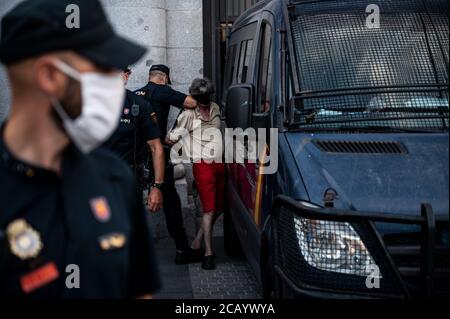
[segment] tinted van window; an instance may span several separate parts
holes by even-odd
[[[229,56],[227,57],[226,72],[226,77],[224,82],[223,99],[223,103],[226,101],[228,88],[234,84],[249,82],[253,69],[251,56],[253,51],[254,38],[256,33],[257,23],[252,23],[234,31],[231,36],[229,46]]]
[[[258,112],[266,112],[270,110],[271,101],[272,95],[272,72],[273,74],[272,65],[272,27],[266,23],[263,25],[262,34],[260,52],[261,52],[259,64],[259,81],[258,79],[259,95],[260,100],[259,103],[260,106]]]
[[[237,77],[236,79],[236,83],[246,83],[248,79],[246,78],[248,77],[251,58],[252,51],[253,47],[253,40],[246,40],[241,43],[241,48],[239,58],[239,65],[238,72],[236,72]]]
[[[235,70],[236,57],[237,45],[234,45],[229,48],[227,56],[226,67],[224,82],[224,91],[226,90],[231,83],[233,83],[234,70]]]
[[[312,2],[298,3],[290,19],[300,91],[309,93],[300,95],[303,100],[298,103],[303,120],[299,125],[333,128],[344,126],[378,126],[413,129],[435,129],[448,128],[449,101],[448,96],[448,17],[442,9],[448,6],[447,1],[441,0],[420,1],[416,0],[395,1],[381,0],[377,3],[382,9],[380,28],[369,28],[366,23],[367,15],[364,10],[368,3],[363,0],[356,0],[349,2],[331,0],[325,2]]]

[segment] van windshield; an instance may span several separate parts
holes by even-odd
[[[380,0],[375,7],[365,0],[339,1],[300,1],[291,9],[290,20],[299,90],[294,98],[295,111],[292,121],[296,128],[327,128],[332,129],[344,127],[388,127],[402,129],[447,129],[449,108],[448,91],[449,42],[448,7],[447,0],[435,0],[419,1],[415,0],[395,1]]]

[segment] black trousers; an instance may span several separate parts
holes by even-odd
[[[181,201],[175,187],[174,170],[174,166],[170,164],[166,165],[165,178],[165,188],[163,192],[163,208],[166,220],[166,223],[169,234],[174,239],[177,250],[186,250],[189,246],[188,241],[184,225],[182,213]]]

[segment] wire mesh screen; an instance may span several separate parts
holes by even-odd
[[[389,274],[383,272],[384,265],[382,259],[378,258],[376,247],[372,246],[373,241],[367,240],[363,241],[355,227],[348,223],[313,220],[303,218],[282,207],[279,212],[278,217],[277,235],[278,241],[278,257],[276,263],[288,277],[292,281],[299,287],[304,287],[328,290],[366,294],[393,294],[397,291]],[[370,283],[375,283],[378,279],[380,285],[370,290]]]
[[[383,236],[383,240],[395,264],[398,268],[399,273],[403,278],[408,290],[413,297],[423,297],[422,259],[423,253],[421,247],[423,241],[423,237],[419,228],[414,232],[388,233]],[[435,245],[433,253],[433,271],[435,278],[433,281],[433,297],[444,297],[449,295],[449,243],[448,239],[449,223],[448,221],[437,221],[435,232]]]
[[[424,88],[408,92],[388,92],[395,90],[386,88],[386,92],[372,93],[367,90],[355,90],[341,94],[337,93],[328,95],[318,94],[298,100],[295,122],[304,126],[327,128],[346,127],[350,128],[361,127],[376,127],[385,126],[402,129],[437,129],[448,128],[449,122],[448,91],[428,90]]]
[[[423,17],[424,27],[427,32],[429,39],[428,43],[434,59],[437,77],[439,83],[448,83],[449,52],[449,33],[448,10],[448,2],[444,0],[444,4],[440,1],[430,1],[426,1],[425,12],[421,16]]]
[[[367,1],[354,0],[350,1],[319,1],[298,4],[291,14],[291,26],[299,78],[300,94],[294,121],[304,126],[336,127],[336,123],[357,122],[357,126],[372,125],[379,125],[403,128],[448,128],[448,122],[448,5],[446,1],[438,0],[431,0],[424,2],[415,0],[403,1],[378,1],[379,13],[379,27],[368,24]],[[365,120],[371,123],[360,122]]]

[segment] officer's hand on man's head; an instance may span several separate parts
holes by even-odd
[[[191,96],[187,96],[184,102],[184,107],[188,109],[193,109],[197,108],[198,104],[198,102]]]
[[[148,197],[147,204],[148,208],[151,212],[155,212],[159,211],[162,207],[163,201],[163,195],[160,189],[154,187],[151,190]]]

